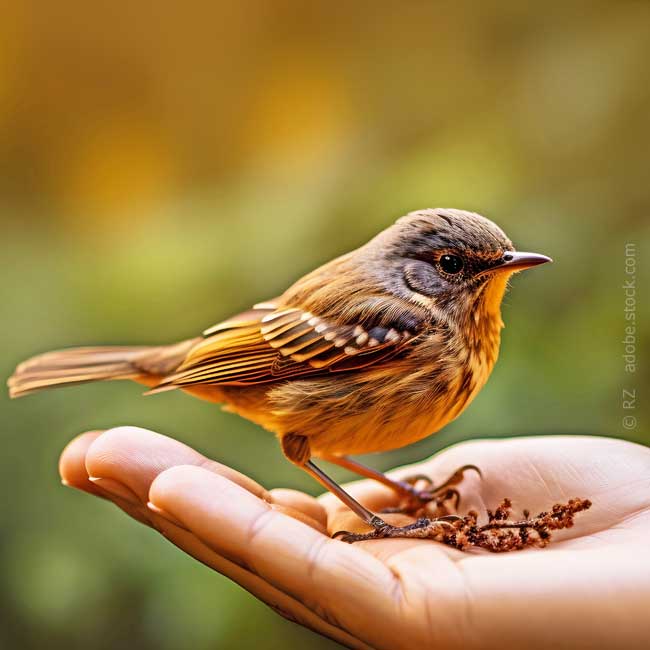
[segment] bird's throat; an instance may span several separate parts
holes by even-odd
[[[503,322],[501,316],[501,304],[506,291],[509,278],[509,275],[501,273],[493,277],[483,286],[482,290],[475,300],[473,311],[473,319],[475,324],[480,327],[491,329],[496,328],[499,330],[503,327]]]
[[[486,381],[498,357],[500,342],[500,332],[504,325],[501,315],[501,304],[507,288],[508,276],[503,273],[492,278],[483,287],[480,294],[476,298],[464,328],[469,354],[469,363],[478,377],[480,383]]]

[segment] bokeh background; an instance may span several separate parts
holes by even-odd
[[[303,272],[363,242],[410,209],[441,206],[476,210],[498,221],[520,247],[553,255],[555,264],[517,278],[506,302],[502,357],[489,383],[468,411],[442,433],[415,446],[370,459],[378,469],[421,459],[450,444],[471,437],[577,432],[607,434],[649,444],[647,411],[648,367],[640,360],[649,338],[648,314],[650,95],[650,5],[644,2],[482,3],[273,2],[89,3],[2,3],[0,23],[0,299],[3,339],[0,374],[7,378],[16,363],[37,352],[78,344],[168,342],[190,336],[256,301],[277,295]],[[140,386],[119,382],[44,393],[14,402],[1,395],[0,646],[7,648],[251,648],[338,647],[281,619],[238,587],[196,563],[106,503],[61,488],[56,471],[58,453],[71,436],[88,429],[133,423],[172,435],[271,486],[289,486],[317,493],[317,485],[282,459],[274,439],[254,425],[179,393],[142,400]],[[623,360],[625,243],[637,246],[638,372],[626,375]],[[638,391],[637,426],[623,427],[622,389]]]

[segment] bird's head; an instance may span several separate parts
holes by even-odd
[[[427,209],[410,213],[399,220],[370,243],[371,248],[382,258],[381,263],[390,268],[390,291],[437,313],[442,312],[458,321],[465,321],[470,318],[477,320],[483,316],[498,316],[509,277],[516,272],[551,261],[549,257],[540,254],[516,251],[512,243],[502,230],[491,221],[475,213],[453,209]]]

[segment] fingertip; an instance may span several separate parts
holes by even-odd
[[[325,532],[326,515],[322,507],[314,499],[294,490],[280,489],[258,495],[230,478],[207,468],[190,465],[179,465],[164,471],[152,482],[149,492],[149,508],[169,514],[167,518],[175,523],[187,516],[192,517],[199,512],[219,512],[218,518],[222,517],[225,511],[230,511],[230,518],[258,515],[270,509],[289,516],[307,525],[321,533]]]
[[[206,529],[217,532],[227,526],[236,528],[244,521],[254,519],[264,513],[271,510],[272,506],[239,485],[222,476],[207,469],[193,465],[177,465],[160,473],[150,485],[148,501],[153,505],[170,514],[200,536],[205,533]]]
[[[152,431],[133,426],[119,426],[105,430],[101,437],[94,441],[88,450],[86,460],[87,470],[90,475],[103,476],[106,469],[121,464],[125,455],[129,455],[136,449],[151,448],[162,436]]]
[[[214,474],[221,475],[262,499],[267,499],[268,495],[262,487],[253,480],[233,469],[207,458],[187,445],[167,436],[142,428],[131,426],[121,426],[105,431],[87,450],[85,462],[87,474],[98,477],[113,479],[125,485],[136,494],[141,501],[145,502],[151,485],[158,475],[176,466],[194,466]]]
[[[146,505],[149,511],[158,516],[180,528],[188,530],[179,520],[174,517],[169,513],[153,503],[150,500]]]
[[[88,474],[85,463],[87,453],[90,446],[104,433],[100,430],[84,432],[72,439],[64,448],[59,458],[58,469],[62,482],[65,486],[72,487],[95,493],[92,484],[88,479]]]
[[[120,426],[108,430],[91,444],[87,452],[85,462],[87,473],[92,476],[114,479],[126,485],[137,494],[141,501],[145,501],[151,483],[157,475],[174,465],[193,462],[200,463],[205,459],[197,452],[182,443],[161,434],[135,426]]]
[[[116,465],[118,461],[117,455],[127,442],[130,444],[136,439],[143,436],[145,430],[137,427],[125,426],[119,426],[104,431],[103,435],[92,442],[87,451],[85,460],[87,473],[91,476],[106,476],[106,468]]]
[[[184,465],[177,465],[169,468],[160,473],[152,482],[149,489],[149,502],[158,505],[162,507],[162,503],[169,495],[174,493],[179,489],[186,489],[191,482],[195,479],[193,470],[201,469],[195,466],[186,464]]]
[[[250,499],[255,502],[265,503],[244,488],[226,478],[203,467],[190,464],[180,464],[171,467],[158,474],[151,484],[149,490],[149,501],[166,510],[170,510],[165,504],[182,509],[199,501],[210,503],[226,497]]]

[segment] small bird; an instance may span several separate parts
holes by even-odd
[[[147,395],[179,388],[199,398],[218,403],[276,434],[286,458],[309,473],[373,528],[371,534],[343,536],[346,541],[376,537],[401,537],[419,523],[406,527],[391,526],[348,494],[312,461],[316,457],[385,483],[419,506],[449,491],[473,465],[463,466],[438,487],[417,491],[414,481],[395,481],[351,459],[349,455],[390,450],[413,443],[441,429],[467,407],[487,381],[498,355],[502,323],[500,307],[511,274],[552,260],[544,255],[517,251],[500,227],[478,214],[454,209],[425,209],[409,213],[361,247],[322,266],[298,280],[279,297],[259,304],[206,330],[203,335],[168,346],[88,347],[45,353],[20,364],[8,382],[12,398],[47,388],[107,379],[130,379],[150,387]]]

